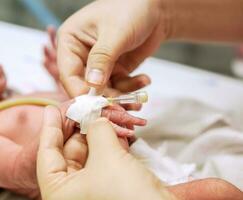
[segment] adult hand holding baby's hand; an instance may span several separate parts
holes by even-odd
[[[44,123],[41,136],[37,162],[37,172],[42,198],[46,200],[56,199],[71,200],[81,199],[89,200],[112,199],[120,200],[149,199],[164,199],[168,200],[173,198],[162,185],[159,180],[146,169],[125,150],[121,146],[117,137],[110,123],[105,119],[100,119],[93,123],[87,135],[87,145],[80,134],[75,134],[64,144],[61,122],[61,117],[59,111],[52,107],[48,107],[45,111]]]
[[[20,106],[0,111],[0,117],[2,124],[0,128],[0,169],[0,187],[7,188],[19,193],[33,198],[39,195],[39,191],[36,178],[36,160],[39,141],[39,131],[40,131],[43,118],[43,108],[36,106]],[[103,109],[102,116],[109,118],[114,124],[113,124],[119,136],[125,138],[120,140],[125,148],[128,148],[128,144],[125,137],[127,136],[132,137],[134,132],[123,127],[133,128],[133,125],[145,125],[146,121],[129,115],[124,109],[118,106],[114,106]],[[65,117],[65,113],[71,102],[65,102],[59,106],[62,117],[64,140],[66,142],[73,132],[75,127],[73,122],[69,120]]]

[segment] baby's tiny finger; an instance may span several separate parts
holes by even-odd
[[[116,132],[119,137],[132,137],[134,135],[134,131],[132,130],[130,130],[126,128],[121,127],[116,124],[115,125],[112,121],[111,123]]]

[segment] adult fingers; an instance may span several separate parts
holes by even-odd
[[[110,120],[115,123],[120,124],[124,126],[131,125],[143,126],[146,125],[146,120],[136,117],[133,116],[129,114],[124,110],[123,111],[117,110],[107,109],[103,109],[102,112],[102,116],[104,116]]]
[[[60,31],[58,37],[58,42],[57,61],[60,72],[60,79],[64,87],[70,96],[73,97],[86,93],[88,90],[87,84],[85,82],[81,77],[85,76],[84,75],[85,67],[88,55],[89,48],[76,37],[73,35],[69,33]]]
[[[89,151],[88,164],[90,160],[96,163],[97,163],[97,159],[104,158],[109,158],[109,155],[113,154],[114,155],[117,151],[121,150],[122,152],[122,147],[119,142],[118,138],[112,126],[108,120],[104,118],[100,118],[93,123],[92,124],[88,130],[87,139]]]
[[[84,167],[87,157],[88,151],[86,139],[86,136],[79,133],[75,133],[75,134],[71,136],[65,144],[64,147],[63,154],[68,166],[68,173],[69,173],[80,170],[80,169]]]
[[[45,109],[42,129],[40,138],[40,142],[38,154],[37,159],[37,174],[40,186],[43,186],[50,181],[49,177],[60,172],[64,172],[64,174],[67,170],[67,166],[64,158],[62,153],[63,149],[63,141],[62,124],[61,115],[58,109],[52,106],[49,106],[45,108]]]
[[[134,130],[122,127],[116,124],[111,122],[112,125],[115,131],[119,137],[132,137],[134,134],[135,136],[135,134]]]
[[[151,82],[150,78],[146,75],[145,74],[141,74],[133,77],[125,76],[127,77],[113,77],[111,81],[112,81],[112,83],[113,87],[120,91],[124,93],[134,92],[135,91],[143,88],[150,84]]]
[[[101,31],[100,30],[98,39],[94,46],[92,48],[89,54],[87,64],[87,70],[85,75],[85,79],[91,84],[97,87],[103,86],[107,84],[108,81],[113,70],[115,64],[120,56],[125,50],[126,46],[126,42],[119,32],[114,31],[114,29],[111,30],[107,30]]]

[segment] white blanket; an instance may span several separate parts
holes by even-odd
[[[133,154],[140,158],[161,180],[169,184],[179,183],[188,181],[192,179],[211,177],[217,177],[226,180],[243,189],[243,133],[233,127],[230,116],[218,110],[193,100],[187,99],[160,99],[161,106],[156,108],[156,112],[149,116],[149,123],[147,127],[138,131],[138,136],[142,137],[148,144],[143,141],[139,140],[132,146],[132,150]],[[146,108],[148,110],[153,108]]]

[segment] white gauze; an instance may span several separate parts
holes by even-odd
[[[109,104],[106,98],[99,96],[83,95],[75,98],[75,102],[69,107],[66,113],[66,116],[70,119],[80,124],[80,131],[82,134],[86,134],[88,130],[89,124],[96,120],[97,119],[101,116],[102,108],[106,107]]]

